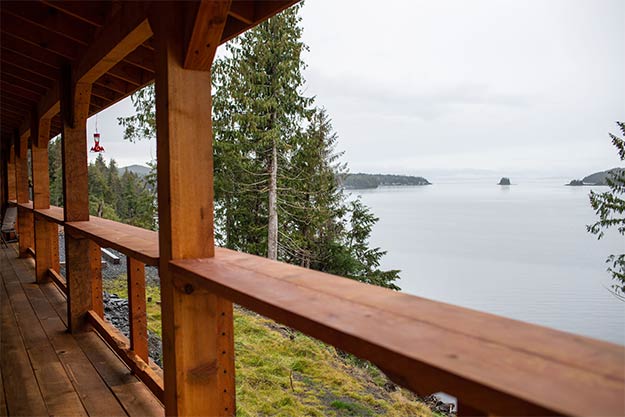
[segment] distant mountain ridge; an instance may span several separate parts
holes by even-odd
[[[141,177],[144,177],[149,174],[150,170],[150,168],[146,166],[135,164],[128,166],[119,168],[119,172],[123,175],[124,171],[128,171],[137,175]]]
[[[423,177],[417,176],[398,175],[388,174],[381,174],[351,173],[346,175],[342,179],[342,186],[347,189],[369,189],[376,188],[380,186],[413,186],[432,185],[429,181]]]
[[[625,168],[614,168],[609,170],[597,172],[587,176],[580,180],[573,179],[568,185],[573,186],[578,186],[589,185],[602,186],[607,185],[607,178],[612,175],[625,171]]]

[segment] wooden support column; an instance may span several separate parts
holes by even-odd
[[[15,139],[20,144],[16,150],[16,161],[15,165],[17,204],[29,203],[29,184],[28,161],[28,136],[24,135]],[[34,228],[33,215],[32,211],[18,205],[19,254],[20,258],[29,256],[28,252],[28,248],[34,248]]]
[[[210,72],[184,69],[185,46],[183,28],[188,26],[186,22],[195,21],[195,15],[183,15],[183,8],[173,4],[157,3],[150,18],[156,41],[156,93],[160,269],[162,297],[163,347],[166,416],[234,416],[235,410],[234,356],[232,305],[230,301],[187,284],[181,284],[168,268],[171,259],[214,257],[213,206],[213,179]],[[204,39],[205,44],[216,49],[219,39]],[[205,22],[219,20],[225,16],[203,16]],[[205,31],[215,36],[215,31]]]
[[[15,147],[13,144],[9,149],[8,161],[7,162],[7,194],[9,200],[16,200],[17,198],[16,190],[17,188],[16,174],[15,157]]]
[[[50,205],[49,172],[48,165],[48,143],[51,119],[39,119],[34,112],[31,121],[31,132],[33,140],[31,150],[33,185],[33,209],[48,209]],[[54,269],[55,260],[58,256],[58,226],[54,223],[50,222],[39,216],[35,215],[35,261],[36,281],[40,283],[48,280],[48,269]]]
[[[146,302],[145,279],[145,265],[141,262],[131,257],[127,257],[127,277],[128,289],[129,311],[130,335],[130,345],[132,350],[148,364],[148,349],[147,326]]]
[[[86,127],[91,91],[91,83],[72,83],[69,69],[65,69],[60,86],[61,96],[61,115],[63,122],[62,145],[64,212],[65,222],[89,221],[89,210],[87,164],[87,146]],[[101,286],[101,258],[99,245],[82,236],[65,233],[65,244],[66,274],[68,293],[68,327],[71,332],[77,332],[85,329],[87,310],[98,309],[94,304],[94,295]]]

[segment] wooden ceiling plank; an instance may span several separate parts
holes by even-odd
[[[229,14],[234,18],[248,25],[252,25],[254,21],[254,1],[233,1],[230,9]]]
[[[110,6],[110,2],[98,1],[78,2],[74,2],[59,0],[43,0],[42,3],[66,14],[96,27],[100,27],[103,26]]]
[[[230,13],[231,17],[228,21],[227,27],[222,36],[221,43],[225,42],[232,39],[251,27],[256,25],[276,14],[299,2],[301,0],[258,0],[254,1],[248,0],[241,0],[232,3],[236,3],[233,13]],[[250,16],[253,16],[251,24],[247,24],[245,20],[250,21]]]
[[[3,74],[9,75],[20,80],[26,81],[44,88],[50,88],[53,86],[54,82],[48,78],[39,75],[31,72],[27,72],[13,65],[3,62],[2,65],[2,70]]]
[[[32,100],[36,102],[40,99],[41,95],[32,92],[27,89],[23,88],[22,86],[11,84],[1,79],[0,84],[3,95],[7,92],[11,92],[16,95]]]
[[[124,4],[112,18],[100,31],[93,44],[89,46],[85,54],[77,66],[73,75],[75,83],[92,83],[127,56],[131,52],[153,35],[147,17],[147,5],[142,2],[130,2]]]
[[[95,84],[97,84],[107,88],[118,93],[125,95],[134,90],[137,86],[129,84],[125,81],[115,77],[111,76],[107,73],[98,79]]]
[[[45,49],[69,60],[74,60],[81,52],[82,47],[74,42],[23,20],[18,19],[2,11],[0,20],[3,33],[8,33],[16,37],[34,45]]]
[[[3,49],[12,51],[17,54],[36,60],[56,69],[60,69],[67,61],[67,59],[39,46],[34,45],[19,38],[14,37],[12,34],[4,34],[2,41],[2,47]]]
[[[138,68],[132,65],[125,62],[120,62],[108,71],[108,75],[112,76],[133,85],[138,86],[143,84],[145,80],[144,72]]]
[[[25,114],[29,113],[28,112],[28,109],[23,108],[14,106],[5,102],[3,103],[2,104],[2,114],[8,113],[11,114],[15,115],[19,115],[19,118],[23,118]]]
[[[2,92],[2,96],[3,100],[6,99],[11,100],[17,103],[22,103],[29,108],[30,108],[37,103],[33,101],[18,94],[13,93],[12,91],[5,90],[3,91]]]
[[[94,83],[92,86],[92,95],[99,98],[109,101],[113,101],[117,99],[119,96],[119,94],[100,85]]]
[[[47,88],[40,86],[29,81],[20,79],[13,76],[7,73],[2,73],[2,81],[5,81],[11,84],[17,85],[30,91],[37,94],[41,95],[45,94]]]
[[[34,2],[12,1],[3,4],[5,11],[10,14],[33,24],[62,36],[84,46],[88,45],[93,35],[94,30],[94,26],[76,18],[63,13],[56,9],[42,3]]]
[[[127,82],[135,82],[137,86],[143,85],[149,81],[141,69],[119,61],[123,59],[127,53],[132,51],[152,36],[152,32],[147,21],[146,3],[129,3],[121,4],[118,12],[97,32],[103,36],[97,36],[93,43],[89,46],[79,62],[73,66],[73,83],[92,83],[110,70],[117,71],[117,75],[123,75]],[[56,114],[59,110],[59,92],[58,86],[49,91],[38,106],[38,114],[45,118],[50,114]],[[94,105],[104,108],[111,104],[97,97],[93,97]],[[66,3],[45,1],[45,3],[59,9],[65,10]],[[20,132],[25,132],[29,130],[29,124],[25,120],[20,127]],[[87,3],[79,3],[83,6]]]
[[[154,51],[149,49],[142,45],[141,45],[126,56],[123,61],[129,63],[138,67],[142,69],[150,72],[155,73],[155,56]]]
[[[2,52],[0,55],[0,59],[3,63],[7,63],[16,66],[21,69],[44,77],[54,81],[58,78],[58,70],[34,59],[16,53],[2,48]]]
[[[206,71],[210,70],[217,48],[220,43],[232,0],[202,0],[196,13],[195,20],[186,52],[184,63],[184,68],[188,69]]]

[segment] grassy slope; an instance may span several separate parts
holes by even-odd
[[[244,309],[235,308],[235,328],[237,416],[413,416],[432,416],[432,412],[409,392],[397,389],[388,391],[384,388],[388,381],[376,368],[348,356],[338,354],[334,348]],[[147,294],[148,327],[160,335],[160,296],[158,287],[148,287]],[[105,290],[127,298],[126,277],[121,275],[117,280],[104,282]]]

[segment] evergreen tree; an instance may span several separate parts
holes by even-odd
[[[304,84],[302,53],[307,49],[301,40],[302,30],[298,13],[300,6],[294,6],[250,30],[227,45],[228,56],[217,61],[214,66],[214,119],[216,170],[225,174],[220,183],[225,193],[239,193],[242,184],[250,193],[248,199],[243,200],[232,195],[224,196],[230,204],[220,206],[225,217],[227,245],[252,253],[266,254],[270,259],[277,259],[278,255],[280,223],[279,217],[282,195],[288,188],[286,173],[293,150],[301,139],[301,127],[308,114],[308,107],[312,101],[300,92]],[[231,228],[233,220],[227,217],[240,215],[239,202],[248,208],[250,204],[255,207],[252,221],[238,224],[236,229]],[[234,155],[227,152],[234,144],[237,150]],[[221,157],[222,151],[231,158],[225,159]],[[240,159],[231,166],[232,158]]]
[[[213,64],[213,125],[214,143],[215,238],[218,244],[240,251],[260,255],[394,289],[399,270],[383,271],[379,268],[384,251],[369,247],[369,237],[377,218],[358,200],[348,203],[340,185],[348,170],[339,161],[341,154],[335,151],[337,139],[325,110],[312,108],[313,100],[303,95],[304,83],[302,53],[308,49],[301,41],[299,6],[295,6],[259,25],[227,45],[227,54]],[[125,138],[131,141],[155,137],[154,90],[151,86],[132,96],[137,115],[118,120],[125,127]],[[128,209],[125,205],[117,210],[125,216]]]
[[[62,165],[62,160],[61,137],[59,136],[50,140],[48,147],[49,178],[50,182],[50,205],[63,206],[63,187],[62,182],[63,178]]]
[[[590,203],[599,218],[594,224],[587,226],[588,232],[597,235],[598,240],[602,238],[606,229],[615,227],[620,234],[625,236],[625,168],[613,171],[612,175],[607,177],[607,184],[611,190],[602,193],[590,192]],[[608,270],[616,282],[612,287],[616,295],[625,301],[625,254],[613,254],[608,257],[606,262],[610,265]],[[617,149],[621,161],[625,161],[625,140],[612,134],[609,134],[613,144]],[[625,123],[621,122],[617,122],[622,134],[625,136]]]

